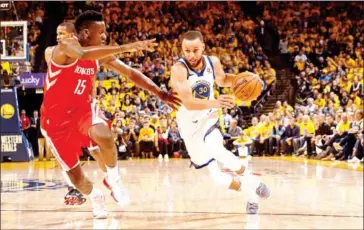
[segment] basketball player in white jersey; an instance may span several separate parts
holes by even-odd
[[[217,109],[222,108],[230,108],[234,107],[234,101],[232,97],[225,95],[220,96],[216,101],[213,89],[215,81],[219,87],[231,87],[233,78],[236,76],[232,74],[225,74],[218,57],[202,55],[205,47],[202,34],[197,31],[190,31],[184,34],[182,44],[183,58],[179,59],[177,63],[172,66],[171,73],[171,81],[173,89],[177,92],[182,101],[182,106],[178,109],[176,118],[181,135],[184,140],[193,165],[198,169],[207,166],[211,176],[215,182],[223,188],[239,191],[244,191],[248,200],[246,208],[247,213],[252,214],[256,214],[258,210],[258,198],[268,198],[270,195],[270,189],[256,177],[250,174],[235,155],[223,147],[223,137],[219,129],[219,123],[217,113]],[[224,167],[234,172],[233,175],[222,172],[218,163],[224,164]]]

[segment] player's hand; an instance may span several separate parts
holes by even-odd
[[[157,96],[161,99],[161,100],[169,105],[173,110],[177,110],[181,104],[182,102],[180,98],[178,96],[176,92],[170,91],[169,92],[161,91],[160,95]]]
[[[234,98],[231,96],[225,95],[221,95],[216,101],[218,104],[218,108],[226,108],[230,109],[235,107],[235,105]]]
[[[158,43],[154,42],[157,40],[155,39],[152,39],[148,40],[140,41],[128,44],[123,45],[121,46],[123,51],[126,52],[136,52],[144,50],[151,52],[153,52],[155,51],[155,47],[158,46]]]
[[[63,50],[67,48],[68,47],[72,46],[74,48],[81,49],[81,43],[80,45],[78,38],[76,36],[72,36],[67,38],[57,40],[57,42],[58,42],[60,46],[59,46],[61,50]]]
[[[60,43],[66,45],[80,45],[78,38],[76,36],[73,36],[69,37],[57,40]]]

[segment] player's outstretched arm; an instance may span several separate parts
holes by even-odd
[[[100,64],[121,74],[127,77],[137,85],[142,88],[152,93],[157,96],[171,107],[174,109],[177,109],[181,102],[179,98],[175,94],[166,92],[162,90],[150,79],[138,70],[130,67],[121,61],[114,57],[110,57],[100,60]]]
[[[218,100],[204,100],[196,98],[193,95],[187,79],[187,69],[180,63],[176,63],[171,70],[171,80],[172,86],[182,100],[182,104],[189,110],[203,110],[213,108],[229,107],[228,108],[234,107],[234,102],[232,98],[228,96],[224,95],[220,96]]]
[[[87,59],[98,60],[109,56],[112,55],[120,53],[135,52],[143,50],[148,50],[146,51],[152,52],[154,51],[154,47],[158,45],[155,41],[157,39],[150,39],[152,40],[139,41],[132,43],[126,44],[119,46],[96,46],[82,47],[83,53],[84,53],[82,58],[80,59]],[[97,57],[99,58],[94,58]]]
[[[231,87],[232,85],[233,80],[236,76],[235,74],[231,74],[227,73],[224,72],[220,61],[216,56],[211,56],[211,60],[213,63],[215,73],[215,77],[217,85],[220,87]]]
[[[154,51],[154,47],[156,46],[155,39],[136,42],[119,46],[99,46],[81,47],[81,46],[76,37],[71,37],[73,38],[68,38],[60,41],[59,45],[60,51],[64,52],[66,56],[77,59],[96,60],[102,59],[115,54],[127,52],[135,52],[141,50]]]
[[[119,46],[99,46],[85,47],[81,47],[80,43],[76,37],[72,37],[63,40],[59,42],[59,47],[60,53],[62,56],[64,55],[70,58],[78,59],[97,60],[122,52],[122,48]]]

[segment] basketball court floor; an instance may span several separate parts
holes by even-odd
[[[246,215],[245,210],[246,201],[243,194],[218,188],[212,183],[206,168],[198,170],[189,167],[189,160],[172,159],[168,162],[160,162],[156,159],[150,160],[140,160],[118,161],[125,185],[129,192],[132,202],[127,207],[118,207],[102,184],[103,175],[94,161],[83,162],[83,167],[87,174],[106,194],[106,206],[110,216],[105,220],[93,220],[91,205],[89,201],[80,206],[67,206],[63,204],[63,198],[67,191],[66,185],[55,161],[22,163],[1,163],[1,229],[171,229],[289,229],[314,229],[318,228],[331,229],[363,229],[363,164],[350,165],[344,162],[323,162],[287,157],[272,157],[270,158],[253,158],[249,165],[251,170],[270,186],[272,193],[270,199],[260,201],[260,215]]]

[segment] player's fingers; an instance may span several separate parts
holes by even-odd
[[[145,42],[150,43],[155,43],[156,39],[157,38],[152,38],[154,39],[145,40]]]
[[[229,108],[233,108],[235,105],[235,103],[231,101],[223,101],[223,103],[224,107]]]
[[[173,103],[169,103],[169,105],[173,110],[177,110],[178,108],[178,106]]]
[[[230,98],[222,98],[221,101],[223,101],[225,103],[234,103],[234,100]]]
[[[176,96],[178,95],[171,95],[172,100],[176,103],[181,104],[182,102],[180,98],[178,97]]]

